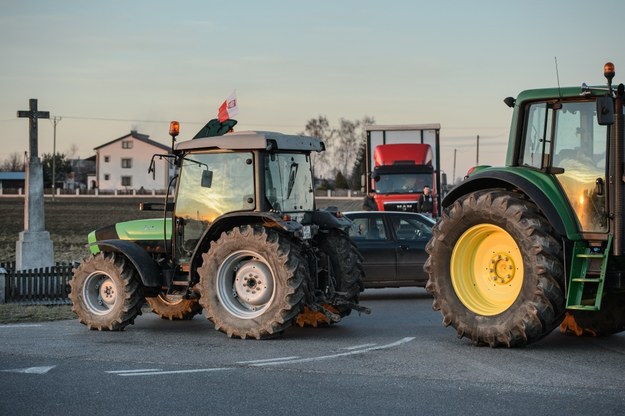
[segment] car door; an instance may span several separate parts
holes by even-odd
[[[353,240],[364,259],[363,266],[365,273],[364,281],[365,287],[386,287],[387,283],[396,281],[396,244],[389,235],[389,231],[385,225],[383,217],[383,212],[364,212],[362,213],[350,213],[348,216],[353,223],[349,230],[350,238]]]
[[[397,274],[397,280],[400,284],[408,286],[425,286],[429,276],[423,271],[423,266],[427,258],[427,254],[424,249],[432,235],[432,227],[434,223],[427,217],[417,214],[398,213],[388,216],[391,220],[393,236],[396,242]]]

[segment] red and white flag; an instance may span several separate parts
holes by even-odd
[[[239,109],[237,105],[236,90],[234,90],[230,95],[227,100],[223,102],[223,103],[219,108],[218,114],[218,118],[219,122],[222,122],[229,119],[233,117],[239,113]]]

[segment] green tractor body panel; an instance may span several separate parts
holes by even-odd
[[[118,223],[113,226],[108,226],[91,232],[88,236],[89,247],[92,254],[97,254],[100,250],[97,244],[93,244],[99,241],[113,239],[145,243],[149,242],[156,243],[171,239],[171,218],[164,219],[160,218],[154,219],[142,219],[123,222]]]

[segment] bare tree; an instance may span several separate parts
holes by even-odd
[[[333,171],[330,163],[331,157],[331,149],[329,149],[329,143],[331,143],[335,132],[331,128],[326,116],[319,115],[317,118],[311,119],[306,123],[304,134],[315,137],[317,137],[324,141],[326,148],[326,152],[317,153],[313,153],[312,158],[315,176],[319,178],[329,178]]]
[[[24,156],[19,153],[15,152],[9,155],[7,159],[0,163],[0,171],[5,171],[14,172],[23,171],[25,170],[24,161]]]

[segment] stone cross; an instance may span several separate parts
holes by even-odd
[[[30,110],[26,111],[18,111],[16,115],[20,118],[29,118],[29,135],[30,155],[30,159],[38,158],[38,119],[41,118],[45,119],[49,119],[50,115],[48,111],[38,111],[37,106],[37,99],[30,99],[29,102],[30,106]]]
[[[53,245],[48,232],[45,229],[44,200],[43,169],[38,154],[38,118],[49,119],[49,112],[37,111],[37,99],[30,99],[30,110],[17,112],[18,118],[29,118],[29,134],[30,156],[29,162],[26,167],[26,186],[24,216],[24,231],[19,233],[19,239],[16,243],[16,269],[20,270],[46,267],[50,267],[54,265]]]

